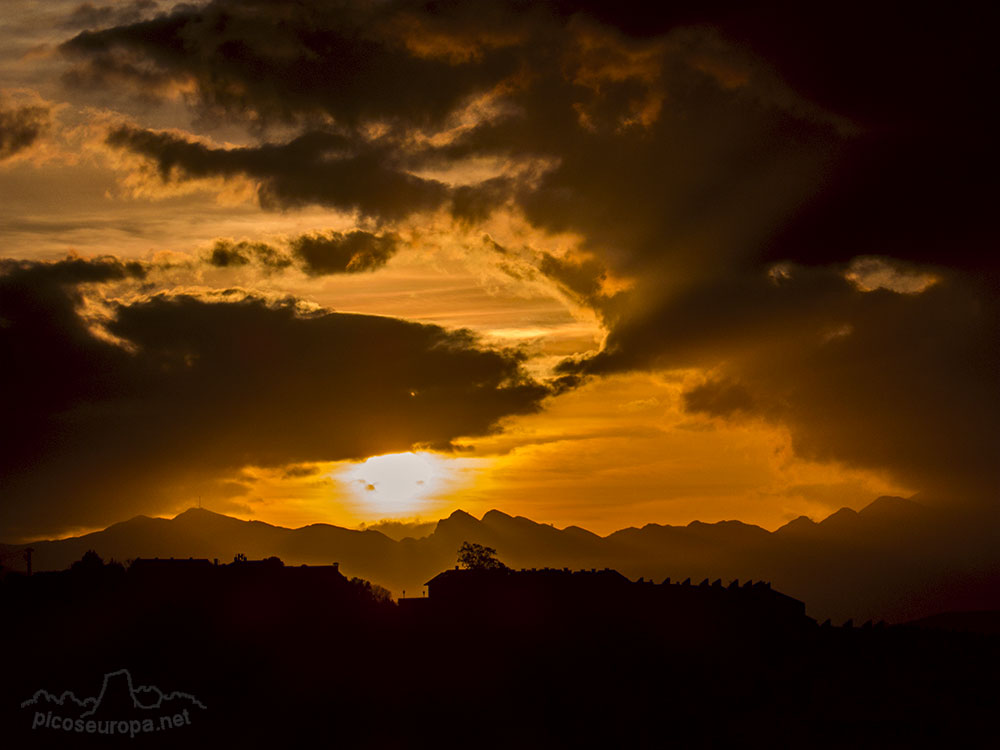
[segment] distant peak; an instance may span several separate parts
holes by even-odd
[[[797,533],[814,529],[817,525],[812,519],[805,515],[802,515],[790,521],[777,529],[774,533]]]
[[[786,526],[790,526],[794,525],[799,526],[811,526],[816,525],[814,520],[805,515],[801,515],[789,522]]]
[[[195,507],[191,507],[175,516],[173,520],[215,517],[229,517],[203,508]]]
[[[479,525],[480,521],[470,514],[463,510],[459,509],[454,511],[445,519],[441,519],[438,523],[438,527],[465,527]]]
[[[225,524],[232,526],[247,524],[270,527],[271,524],[255,520],[244,520],[202,508],[192,507],[175,516],[171,521],[183,524],[206,525],[210,524],[214,525]]]
[[[562,530],[565,532],[574,535],[589,538],[601,538],[597,534],[579,526],[575,525],[569,525]]]
[[[485,523],[488,519],[503,520],[508,520],[512,519],[512,516],[496,509],[491,509],[484,515],[482,519]]]
[[[824,522],[834,519],[845,519],[854,517],[858,515],[856,511],[848,507],[843,507],[826,518]]]
[[[910,511],[924,507],[913,501],[899,496],[881,496],[860,511],[861,514],[872,514],[895,513]]]
[[[447,536],[468,535],[482,530],[482,523],[472,515],[460,509],[454,511],[446,518],[439,520],[435,528],[435,533],[442,533]]]

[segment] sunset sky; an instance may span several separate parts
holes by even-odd
[[[630,525],[737,519],[772,529],[803,514],[815,518],[889,494],[995,515],[998,488],[1000,329],[996,218],[993,30],[974,4],[924,10],[910,3],[669,3],[656,10],[632,3],[218,0],[175,5],[167,0],[4,0],[0,28],[0,362],[4,447],[0,459],[0,539],[12,541],[100,528],[138,514],[171,515],[196,504],[234,516],[291,526],[438,519],[460,508],[478,516],[491,508],[604,533]]]

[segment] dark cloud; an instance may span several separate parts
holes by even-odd
[[[497,267],[514,279],[533,279],[541,275],[553,281],[564,293],[582,303],[594,307],[608,306],[609,302],[601,286],[608,276],[603,263],[592,257],[558,257],[546,251],[537,251],[527,247],[514,251],[500,244],[487,234],[482,237],[483,245],[501,257]]]
[[[214,42],[198,42],[205,33],[252,47],[270,15],[293,39],[278,45],[269,28],[265,46],[298,65],[326,67],[322,85],[288,98],[300,76],[281,73],[282,86],[259,87],[269,68],[257,58],[237,55],[210,64],[214,88],[229,86],[247,100],[239,106],[267,112],[278,95],[289,112],[305,117],[318,108],[334,120],[334,129],[312,130],[288,143],[238,149],[214,149],[167,134],[122,127],[108,141],[152,159],[164,179],[244,175],[261,181],[260,203],[279,208],[317,202],[389,220],[447,205],[459,220],[473,223],[514,200],[534,223],[549,230],[581,230],[591,251],[605,253],[624,269],[635,269],[634,253],[698,258],[707,252],[749,252],[732,246],[732,223],[747,222],[746,235],[763,234],[789,213],[789,199],[815,185],[831,153],[842,145],[831,124],[778,89],[764,72],[755,71],[711,31],[681,32],[664,41],[638,43],[582,22],[496,3],[481,17],[448,6],[433,15],[390,2],[365,11],[349,4],[340,9],[409,61],[404,83],[409,90],[448,89],[436,69],[464,70],[469,61],[452,48],[487,33],[487,18],[506,43],[478,48],[472,60],[501,54],[518,62],[499,76],[476,68],[436,116],[417,106],[391,116],[377,109],[379,102],[402,103],[383,86],[370,86],[356,97],[327,102],[329,77],[340,75],[342,61],[315,52],[309,32],[319,27],[341,35],[356,22],[326,15],[325,5],[289,13],[287,3],[213,4],[149,22],[79,35],[65,47],[95,61],[122,43],[139,55],[138,73],[147,92],[155,75],[190,76],[189,62]],[[497,176],[449,190],[439,182],[415,177],[420,168],[483,155],[519,161],[541,157],[556,165],[536,181]],[[442,116],[503,83],[497,113],[439,147],[411,137],[413,127],[445,127]],[[419,28],[438,45],[417,49],[404,29]],[[708,222],[719,236],[705,237]],[[236,23],[231,14],[253,20]]]
[[[49,125],[50,112],[48,108],[43,106],[25,106],[9,108],[4,107],[4,100],[0,97],[0,162],[31,147]]]
[[[643,98],[642,79],[620,95],[602,84],[590,100],[565,84],[566,68],[551,64],[538,73],[533,85],[514,94],[516,116],[484,123],[443,148],[455,158],[480,154],[557,154],[559,164],[530,185],[519,185],[515,198],[532,223],[555,232],[578,232],[596,261],[568,278],[543,255],[537,265],[572,286],[601,313],[610,331],[602,352],[584,363],[565,362],[566,387],[573,387],[581,375],[694,367],[722,373],[686,394],[688,409],[724,417],[762,417],[788,426],[800,456],[890,472],[897,481],[947,497],[995,501],[1000,479],[990,456],[1000,409],[989,365],[999,362],[995,241],[980,162],[973,154],[989,148],[978,94],[948,111],[928,112],[911,79],[876,104],[862,70],[852,70],[861,93],[838,113],[823,106],[847,101],[814,81],[818,104],[787,88],[754,58],[745,58],[724,39],[741,37],[724,20],[716,33],[678,32],[671,23],[659,27],[672,47],[660,57],[665,102],[658,117],[646,126],[625,124]],[[920,294],[862,290],[848,279],[851,258],[877,254],[903,275],[913,267],[938,276],[938,283]],[[971,44],[949,61],[933,62],[906,42],[917,69],[940,65],[935,78],[984,77],[976,62],[989,47]],[[618,272],[635,283],[629,291],[609,299],[595,293],[606,271]],[[886,76],[875,50],[865,46],[877,79]],[[639,42],[618,40],[608,48],[627,51]],[[841,18],[839,45],[852,36]],[[595,63],[584,55],[577,70],[586,71]],[[947,39],[948,48],[961,47],[961,35]],[[892,70],[909,64],[893,59]]]
[[[330,2],[290,3],[279,0],[218,0],[198,6],[178,5],[171,13],[137,23],[81,33],[61,46],[65,53],[79,60],[67,77],[72,84],[108,85],[126,82],[142,88],[192,82],[196,85],[198,104],[203,112],[291,122],[332,117],[337,123],[350,127],[377,119],[414,128],[438,124],[474,93],[484,91],[516,70],[517,59],[498,48],[483,47],[468,56],[447,58],[419,53],[407,41],[420,42],[421,15],[408,11],[409,3]],[[457,14],[442,6],[440,15],[453,18]],[[480,18],[496,16],[487,10]]]
[[[334,231],[306,233],[289,240],[287,250],[281,250],[267,243],[244,240],[236,241],[225,239],[217,239],[206,259],[210,265],[221,268],[253,265],[267,272],[280,271],[296,265],[309,275],[318,276],[322,275],[370,272],[382,267],[398,250],[400,237],[392,232],[377,234],[362,230],[354,230],[346,233]]]
[[[994,455],[1000,400],[995,384],[1000,350],[1000,312],[981,281],[939,269],[937,282],[918,293],[901,293],[882,288],[865,291],[847,278],[847,270],[788,266],[764,274],[733,276],[690,287],[639,316],[618,322],[602,352],[587,361],[563,363],[564,371],[575,374],[686,368],[708,368],[720,373],[688,390],[683,399],[688,410],[724,418],[758,417],[788,426],[796,453],[807,458],[890,472],[897,481],[955,502],[994,501],[1000,478]]]
[[[709,379],[682,393],[683,407],[688,411],[702,413],[729,418],[742,413],[754,413],[757,409],[757,403],[752,395],[742,384],[726,379]]]
[[[326,205],[384,219],[397,219],[418,211],[432,210],[443,204],[447,196],[446,186],[434,180],[422,179],[392,166],[387,155],[375,149],[355,145],[346,137],[326,132],[310,132],[287,143],[229,149],[213,148],[169,134],[122,126],[112,131],[107,140],[110,145],[130,150],[151,160],[163,181],[222,176],[226,178],[244,176],[259,181],[258,199],[264,207],[285,208],[314,204]]]
[[[85,2],[77,6],[65,19],[61,25],[66,28],[73,29],[93,29],[103,26],[135,23],[144,17],[151,14],[158,9],[158,3],[153,0],[131,0],[131,2],[115,5],[96,5],[90,2]]]
[[[514,196],[516,181],[506,177],[495,177],[484,180],[477,184],[457,186],[452,193],[451,213],[459,222],[469,226],[485,221],[499,208],[507,203]]]
[[[279,466],[340,459],[354,459],[491,432],[503,416],[534,411],[548,391],[525,375],[518,354],[480,348],[471,333],[381,317],[304,310],[294,299],[273,301],[234,292],[206,298],[164,294],[114,304],[107,318],[88,314],[83,285],[142,276],[143,268],[109,259],[95,261],[71,260],[53,264],[5,262],[0,280],[0,347],[5,365],[1,372],[5,432],[11,437],[0,458],[4,504],[0,514],[6,534],[15,536],[75,525],[99,523],[160,507],[179,486],[203,486],[246,465]]]
[[[746,262],[760,254],[769,235],[796,210],[803,197],[818,186],[832,158],[845,147],[845,137],[820,113],[802,112],[751,80],[735,89],[698,63],[704,56],[743,73],[744,60],[728,60],[729,49],[710,32],[689,32],[662,43],[664,49],[634,50],[622,40],[591,38],[581,29],[581,50],[554,50],[540,64],[531,85],[511,94],[511,115],[479,124],[440,150],[454,159],[486,155],[509,159],[535,155],[552,157],[555,164],[536,179],[512,186],[513,200],[533,224],[550,231],[580,233],[586,249],[618,273],[632,275],[654,272],[686,276],[732,262]],[[602,101],[621,73],[604,57],[616,52],[634,60],[636,85],[655,86],[662,101],[640,97],[615,104]],[[567,81],[566,55],[575,63],[569,74],[587,85]],[[646,112],[647,121],[632,120],[636,108]]]
[[[798,95],[856,122],[859,130],[839,152],[820,188],[804,194],[802,207],[777,228],[761,251],[765,261],[795,260],[817,263],[844,261],[856,255],[882,254],[924,263],[943,263],[999,278],[994,230],[990,220],[991,170],[982,167],[997,158],[992,136],[999,123],[990,98],[982,94],[993,86],[992,33],[981,4],[963,1],[943,14],[938,8],[893,2],[874,5],[854,0],[833,5],[774,3],[672,3],[668,6],[634,3],[567,2],[562,8],[582,11],[635,37],[654,38],[682,24],[710,23],[725,38],[769,63]]]
[[[687,259],[736,252],[766,261],[838,262],[863,254],[888,254],[899,258],[980,268],[985,253],[993,254],[988,170],[982,169],[997,123],[985,91],[992,87],[991,41],[979,6],[946,13],[903,5],[749,3],[553,3],[287,2],[218,0],[200,5],[182,5],[154,19],[81,33],[62,46],[77,62],[73,78],[113,87],[128,80],[144,91],[194,83],[196,107],[259,123],[270,118],[304,124],[328,122],[358,138],[372,124],[394,135],[395,146],[413,149],[413,129],[440,130],[457,111],[483,94],[501,92],[502,114],[447,147],[450,156],[491,153],[549,158],[560,163],[536,189],[521,191],[519,203],[539,226],[578,230],[613,263],[633,268],[637,259],[685,251]],[[363,171],[387,169],[384,156],[324,172],[307,168],[300,179],[272,177],[276,206],[318,201],[342,207],[367,203],[327,195],[316,179],[355,182]],[[511,197],[518,186],[499,178],[456,190],[452,210],[464,220],[480,220]],[[206,171],[228,173],[227,166],[210,159]],[[743,234],[733,237],[732,224],[749,223]]]
[[[316,475],[320,473],[320,468],[315,465],[294,465],[285,469],[282,474],[283,478],[302,478]]]
[[[284,269],[292,265],[292,259],[277,249],[266,243],[243,240],[236,242],[225,239],[219,239],[215,243],[207,259],[210,264],[217,267],[236,267],[245,266],[253,263],[265,269],[274,271]]]
[[[585,360],[564,362],[558,388],[571,388],[586,377],[624,371],[698,368],[713,374],[684,397],[688,409],[725,418],[763,418],[787,425],[800,455],[889,472],[913,488],[985,497],[1000,487],[993,464],[1000,278],[991,197],[996,116],[992,111],[992,41],[981,10],[865,4],[703,3],[457,3],[301,4],[217,1],[200,8],[185,6],[152,21],[81,34],[65,44],[78,80],[108,84],[123,80],[153,87],[195,83],[197,112],[299,123],[306,133],[286,143],[220,150],[172,135],[129,128],[114,131],[109,142],[151,159],[164,179],[246,176],[259,181],[261,205],[283,208],[316,202],[387,221],[445,207],[469,226],[511,206],[539,229],[581,237],[580,253],[567,258],[540,251],[497,259],[517,274],[528,264],[599,313],[609,332],[602,352]],[[525,179],[502,175],[454,188],[415,174],[483,156],[506,164],[542,163]],[[938,282],[922,290],[852,281],[852,260],[877,256],[892,275],[931,274]],[[489,114],[462,120],[456,113],[491,91]],[[608,279],[625,279],[614,296],[604,294]]]
[[[347,233],[335,232],[304,234],[290,241],[292,252],[301,262],[306,272],[315,275],[338,273],[355,273],[375,270],[385,265],[398,249],[400,238],[391,232],[380,235],[360,230],[355,230]]]
[[[594,259],[574,259],[560,258],[544,251],[540,256],[538,266],[540,272],[554,280],[572,295],[592,306],[598,306],[602,293],[601,285],[607,275],[603,264]]]

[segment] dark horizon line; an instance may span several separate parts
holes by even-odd
[[[699,525],[714,526],[725,524],[735,524],[758,529],[772,536],[793,524],[806,522],[819,526],[834,517],[844,513],[859,515],[874,507],[890,501],[897,504],[901,501],[909,506],[927,510],[931,507],[915,501],[919,493],[907,497],[892,495],[881,495],[859,510],[844,506],[832,512],[820,520],[802,514],[771,531],[762,526],[737,519],[726,519],[710,522],[695,519],[685,524],[676,524],[648,522],[640,526],[631,525],[622,527],[603,535],[576,524],[561,527],[520,515],[511,515],[497,508],[491,508],[479,518],[461,508],[455,510],[446,517],[424,521],[396,521],[392,519],[385,519],[369,524],[365,528],[342,526],[326,522],[315,522],[296,527],[285,526],[256,519],[243,519],[199,506],[191,506],[171,517],[140,514],[85,533],[56,538],[37,537],[19,542],[0,540],[0,545],[7,547],[25,547],[35,543],[66,541],[72,539],[80,539],[106,531],[114,526],[139,520],[154,520],[173,521],[190,513],[203,513],[247,524],[255,523],[282,530],[293,531],[315,527],[328,527],[357,533],[376,532],[397,542],[395,538],[381,531],[377,527],[383,524],[396,523],[403,527],[431,524],[437,525],[442,521],[465,516],[482,524],[490,514],[498,514],[513,520],[523,519],[537,525],[547,526],[561,532],[573,529],[578,529],[602,539],[606,539],[618,533],[650,527],[671,528],[688,528]],[[433,535],[433,530],[419,537],[399,537],[421,539]]]

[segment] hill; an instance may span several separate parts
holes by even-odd
[[[460,543],[470,541],[494,547],[503,561],[515,568],[613,568],[632,578],[769,580],[782,591],[806,602],[808,614],[816,619],[909,621],[941,612],[996,609],[1000,599],[1000,558],[988,529],[948,517],[906,498],[881,497],[859,512],[845,508],[818,522],[801,516],[773,532],[737,521],[693,522],[685,526],[650,524],[620,530],[603,537],[575,526],[562,529],[492,509],[480,519],[460,510],[439,521],[427,536],[394,539],[373,528],[358,531],[321,523],[292,529],[255,521],[244,521],[201,509],[189,509],[172,519],[137,517],[84,536],[32,543],[35,570],[64,569],[91,548],[104,558],[124,561],[138,557],[189,557],[230,560],[239,552],[256,559],[276,555],[291,565],[340,563],[343,572],[379,583],[397,594],[419,595],[425,582],[438,572],[453,566]],[[4,545],[8,559],[25,545]]]

